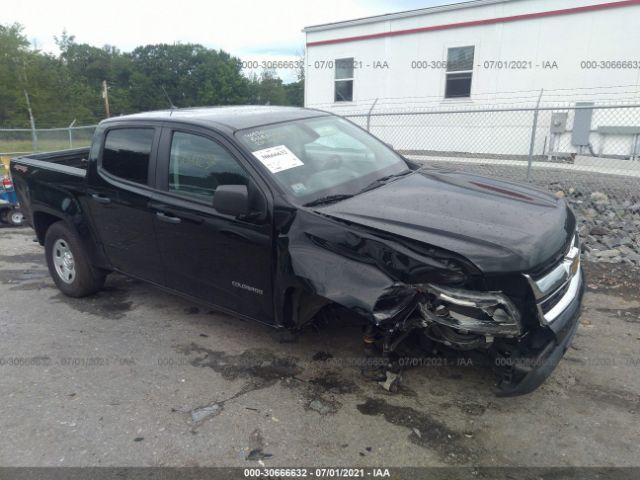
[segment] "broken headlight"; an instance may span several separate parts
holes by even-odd
[[[507,296],[500,292],[477,292],[438,286],[429,283],[425,288],[433,297],[430,301],[420,304],[420,312],[425,320],[430,321],[453,328],[464,333],[471,333],[494,336],[517,336],[522,333],[521,316],[517,308]]]

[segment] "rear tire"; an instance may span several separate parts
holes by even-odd
[[[62,222],[58,222],[51,225],[45,234],[45,254],[50,274],[56,285],[65,295],[73,297],[81,297],[93,294],[102,289],[106,276],[104,272],[91,264],[89,257],[76,235]]]

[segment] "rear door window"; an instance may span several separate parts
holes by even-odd
[[[104,170],[118,178],[145,185],[148,184],[150,158],[155,132],[154,128],[134,128],[128,129],[124,128],[111,130],[107,132],[101,165]]]

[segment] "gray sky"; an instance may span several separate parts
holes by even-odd
[[[460,0],[299,0],[173,0],[169,2],[154,0],[110,0],[103,2],[80,0],[5,0],[0,11],[0,24],[19,22],[25,27],[25,33],[34,45],[45,51],[58,52],[53,37],[66,29],[68,33],[76,36],[76,41],[96,46],[113,45],[124,51],[129,51],[139,45],[155,43],[199,43],[211,48],[220,48],[244,60],[291,59],[301,55],[304,47],[304,37],[300,30],[306,26],[373,15],[459,2]],[[294,78],[285,78],[288,72],[278,72],[286,81]]]

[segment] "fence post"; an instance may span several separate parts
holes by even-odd
[[[71,149],[73,148],[73,144],[72,129],[75,123],[76,123],[76,119],[75,119],[69,124],[68,128],[69,142],[69,148]]]
[[[528,158],[527,175],[527,182],[531,182],[531,173],[533,152],[534,148],[537,125],[538,116],[540,103],[543,93],[543,89],[541,89],[536,105],[534,113],[532,129],[531,136],[530,146]]]
[[[367,128],[366,128],[369,133],[370,131],[370,122],[371,114],[378,100],[378,98],[376,98],[372,104],[367,114],[367,122],[366,124]]]

